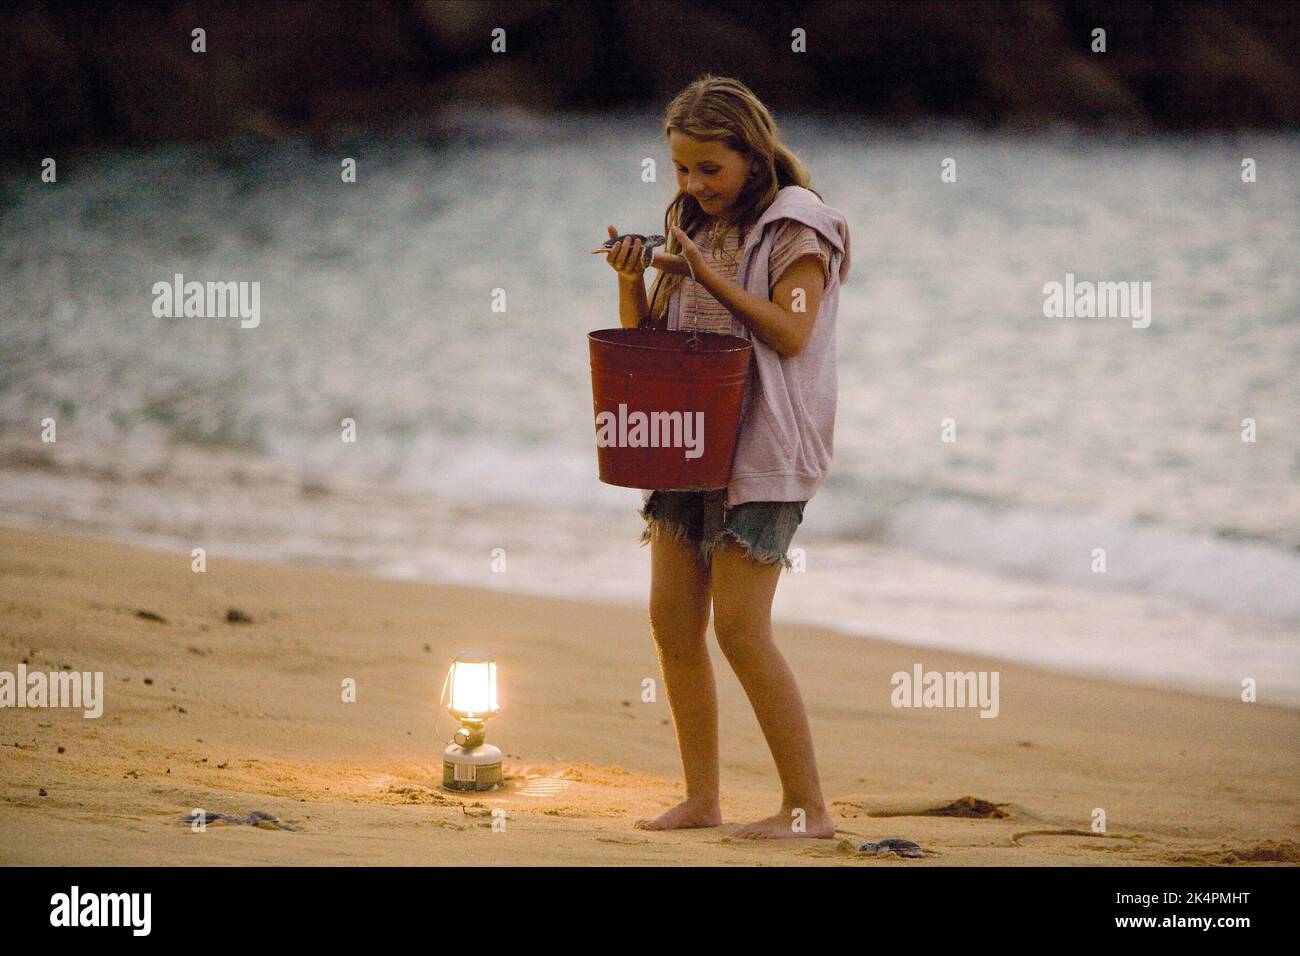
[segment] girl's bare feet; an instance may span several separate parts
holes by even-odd
[[[716,803],[702,805],[684,801],[653,818],[637,820],[635,828],[654,830],[715,827],[721,824],[720,804]]]
[[[783,808],[781,812],[741,827],[734,835],[743,838],[767,839],[774,838],[833,838],[836,829],[832,818],[825,808],[807,814],[803,829],[795,830],[796,818],[793,813],[794,808]]]

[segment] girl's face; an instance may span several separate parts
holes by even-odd
[[[669,132],[670,151],[679,189],[695,198],[707,215],[716,216],[726,214],[736,202],[751,172],[756,174],[759,167],[757,160],[747,160],[745,156],[722,142],[696,139],[674,129]]]

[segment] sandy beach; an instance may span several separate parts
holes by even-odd
[[[1300,710],[1071,676],[781,623],[773,625],[807,701],[825,792],[839,830],[833,840],[749,841],[729,836],[740,824],[776,810],[780,792],[770,756],[742,689],[710,638],[719,685],[724,825],[714,829],[647,833],[632,825],[683,797],[666,695],[642,703],[642,681],[660,676],[645,614],[623,607],[231,560],[209,553],[206,573],[191,572],[191,556],[59,533],[0,528],[0,670],[104,672],[103,716],[89,720],[76,708],[0,710],[0,862],[10,865],[202,864],[585,865],[1271,865],[1300,863]],[[499,660],[503,713],[488,724],[488,738],[505,752],[506,790],[498,793],[455,795],[439,789],[441,744],[453,727],[435,708],[447,663],[458,649],[489,648]],[[992,720],[971,709],[894,708],[889,675],[920,664],[927,670],[998,670],[1001,706]],[[294,830],[215,823],[196,833],[180,819],[195,809],[241,817],[261,810]],[[888,837],[916,840],[928,853],[920,860],[864,856],[856,846]],[[1106,833],[1089,832],[1095,808],[1105,810]],[[357,701],[342,701],[344,679],[356,679]],[[491,825],[496,807],[505,810],[505,828]],[[252,620],[228,622],[232,607]]]

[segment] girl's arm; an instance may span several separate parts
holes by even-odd
[[[784,356],[798,355],[811,335],[819,309],[825,286],[825,275],[821,259],[816,255],[803,255],[789,265],[772,291],[772,302],[777,305],[786,313],[785,327],[788,342],[792,345],[791,351],[781,351]]]
[[[619,280],[619,317],[622,328],[637,328],[649,314],[649,306],[643,278],[628,279],[620,275]]]

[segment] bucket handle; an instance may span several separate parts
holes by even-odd
[[[691,337],[688,341],[687,346],[693,351],[698,350],[701,343],[698,331],[698,302],[695,295],[692,295],[693,312],[692,316]],[[693,266],[688,259],[683,256],[691,276],[692,286],[692,293],[696,292],[696,279]]]
[[[693,308],[691,337],[687,344],[692,351],[698,350],[700,343],[698,332],[698,301],[695,294],[696,288],[696,279],[693,267],[689,260],[684,255],[683,257],[691,274],[692,286],[692,296],[691,296]]]

